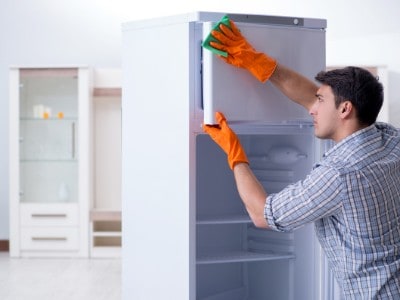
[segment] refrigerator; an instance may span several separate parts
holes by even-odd
[[[311,117],[305,109],[286,98],[269,82],[261,83],[245,70],[227,64],[200,45],[212,28],[225,14],[216,12],[194,12],[184,14],[127,22],[122,25],[122,57],[123,79],[122,112],[122,156],[123,160],[122,189],[123,237],[122,264],[122,299],[221,300],[268,299],[281,300],[307,300],[334,299],[332,278],[328,270],[324,255],[315,236],[313,223],[291,232],[279,232],[256,228],[251,222],[238,195],[232,172],[228,166],[226,156],[202,129],[202,123],[212,123],[216,111],[223,112],[233,130],[237,133],[250,161],[250,166],[269,194],[278,192],[288,185],[304,178],[331,145],[314,137]],[[320,71],[325,69],[325,38],[326,20],[300,17],[235,14],[228,14],[255,49],[268,53],[281,63],[312,79]]]

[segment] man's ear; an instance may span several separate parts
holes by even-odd
[[[349,101],[345,101],[341,103],[340,111],[343,116],[343,117],[347,116],[352,112],[353,108],[353,106],[351,102]]]

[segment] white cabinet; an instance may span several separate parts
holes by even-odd
[[[46,256],[69,257],[88,257],[89,206],[92,196],[92,154],[91,79],[90,70],[85,67],[37,67],[19,68],[15,67],[10,70],[10,209],[10,256],[15,257]]]

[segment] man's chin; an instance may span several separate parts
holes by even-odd
[[[319,138],[320,139],[329,139],[329,137],[323,134],[322,134],[315,130],[314,133],[315,137]]]

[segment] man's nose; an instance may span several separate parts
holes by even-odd
[[[315,115],[316,113],[316,104],[314,104],[310,107],[309,112],[310,115]]]

